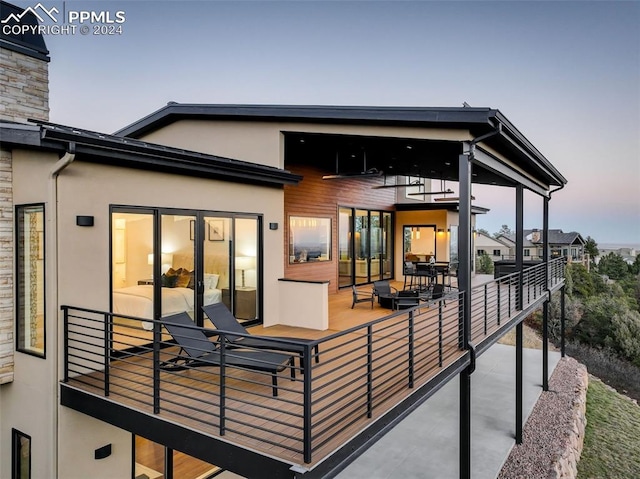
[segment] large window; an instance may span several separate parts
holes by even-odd
[[[12,429],[12,479],[31,479],[31,437],[15,429]]]
[[[45,255],[44,204],[16,206],[16,264],[17,330],[16,334],[17,344],[17,350],[42,357],[45,355]]]
[[[327,261],[331,259],[331,218],[326,218],[291,216],[289,220],[289,233],[290,237],[289,244],[289,261],[291,264],[321,261]]]

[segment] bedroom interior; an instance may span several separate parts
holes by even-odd
[[[128,332],[135,330],[141,344],[152,341],[154,323],[125,318],[130,317],[154,319],[154,291],[157,282],[161,292],[161,316],[185,311],[191,316],[196,324],[213,327],[209,320],[198,313],[198,305],[206,305],[222,301],[247,322],[258,318],[256,297],[258,282],[257,260],[258,222],[256,218],[210,216],[201,212],[175,214],[172,210],[141,209],[134,212],[135,208],[114,208],[112,214],[112,292],[112,311],[123,316],[114,320],[114,349],[120,349],[119,344],[130,343]],[[154,251],[154,225],[158,214],[160,219],[160,254]],[[161,262],[159,281],[154,278],[154,261],[159,257]],[[200,258],[202,273],[201,287],[197,288],[199,273],[195,258]],[[125,335],[128,341],[118,342],[119,335]],[[201,254],[196,253],[201,246]]]

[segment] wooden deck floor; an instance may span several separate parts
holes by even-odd
[[[363,330],[321,343],[320,362],[311,365],[313,409],[313,455],[311,463],[305,464],[302,456],[303,420],[303,383],[299,373],[293,382],[285,371],[279,374],[278,397],[271,397],[270,377],[255,371],[235,370],[227,373],[225,384],[225,439],[242,446],[275,456],[287,462],[311,467],[414,391],[408,385],[407,355],[396,351],[406,351],[409,343],[406,331],[407,313],[401,313],[394,319],[386,320],[371,330],[369,339]],[[219,437],[221,420],[219,368],[195,368],[178,372],[162,371],[161,376],[161,417],[195,429],[213,437]],[[420,307],[421,321],[412,338],[416,375],[414,389],[426,383],[443,368],[464,354],[458,348],[457,323],[457,299],[441,323],[446,336],[438,338],[438,307]],[[321,331],[282,326],[252,327],[251,334],[319,339],[389,316],[392,312],[375,303],[372,310],[367,302],[351,307],[351,290],[344,290],[329,297],[329,330]],[[112,361],[110,371],[110,399],[153,414],[152,403],[151,358],[149,354]],[[104,372],[98,371],[70,379],[68,384],[99,395],[103,394]],[[367,363],[373,364],[375,375],[366,376]],[[162,354],[166,360],[176,352],[166,348]],[[485,334],[489,334],[498,327],[492,322]],[[372,399],[367,391],[378,396]]]

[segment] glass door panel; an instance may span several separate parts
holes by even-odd
[[[390,279],[392,276],[392,260],[393,256],[392,243],[392,214],[384,211],[382,214],[382,234],[381,236],[382,240],[381,271],[383,279]]]
[[[156,251],[155,259],[160,259],[160,276],[158,282],[161,288],[161,299],[160,311],[162,316],[173,314],[185,311],[195,320],[195,259],[196,216],[191,215],[161,214],[161,249],[160,254]]]
[[[373,210],[370,214],[370,280],[375,281],[381,279],[382,265],[382,248],[383,244],[382,237],[382,228],[381,213]]]
[[[339,287],[351,286],[353,283],[353,270],[352,266],[353,258],[353,240],[352,217],[352,208],[339,208],[338,245],[338,267]]]
[[[208,477],[221,471],[219,467],[200,460],[178,451],[170,449],[139,436],[134,436],[135,458],[133,476],[135,479],[145,477],[149,479],[163,479],[168,478],[195,479]],[[171,471],[165,470],[169,464]]]
[[[111,221],[112,248],[111,253],[112,269],[112,312],[126,316],[154,319],[154,294],[153,289],[154,279],[153,274],[154,216],[153,212],[138,212],[134,213],[113,211]],[[124,349],[152,341],[153,323],[114,316],[114,349]],[[137,330],[132,335],[132,328]]]
[[[258,254],[259,236],[259,221],[255,218],[247,218],[237,217],[235,221],[234,275],[234,289],[232,293],[233,313],[238,320],[251,321],[258,317],[258,309],[257,292],[260,287],[259,283],[260,275],[258,270],[259,260]]]
[[[369,212],[366,210],[355,210],[354,227],[354,232],[355,240],[354,244],[355,250],[355,284],[363,284],[369,282],[369,264],[370,256],[369,233]]]
[[[203,247],[202,284],[202,295],[201,304],[206,305],[223,301],[231,311],[229,286],[231,282],[231,253],[233,242],[232,220],[227,217],[205,215],[203,219],[204,225],[204,232],[202,240]],[[208,319],[204,316],[204,327],[214,327]]]

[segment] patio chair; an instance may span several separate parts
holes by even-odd
[[[385,281],[375,281],[373,284],[374,291],[374,295],[378,298],[378,302],[381,306],[386,308],[393,309],[394,300],[397,294],[397,289],[390,285],[389,281],[383,280]]]
[[[419,305],[420,301],[419,291],[415,290],[410,290],[406,291],[399,291],[394,299],[394,309],[398,310],[407,309]]]
[[[252,335],[235,317],[223,303],[213,303],[213,304],[202,306],[203,311],[217,329],[229,333],[239,333],[240,335],[228,334],[224,335],[230,346],[273,350],[298,353],[300,357],[301,369],[304,370],[304,365],[303,358],[305,345],[313,340],[291,337],[282,337],[260,336]],[[319,361],[319,347],[316,343],[314,347],[314,353],[317,364]],[[297,344],[287,341],[295,341]]]
[[[371,302],[371,309],[373,309],[374,301],[374,294],[373,290],[367,291],[357,289],[355,285],[352,285],[352,292],[353,298],[351,308],[352,309],[354,308],[355,304],[365,302]]]
[[[205,366],[220,367],[222,359],[220,349],[215,343],[210,341],[203,329],[196,326],[190,316],[185,312],[163,317],[160,321],[181,349],[177,357],[163,363],[160,367],[164,370],[176,371]],[[295,370],[292,356],[284,354],[266,351],[242,350],[234,348],[225,351],[224,360],[226,366],[272,373],[272,393],[274,397],[278,397],[277,373],[289,368],[291,369],[291,380],[295,379]]]

